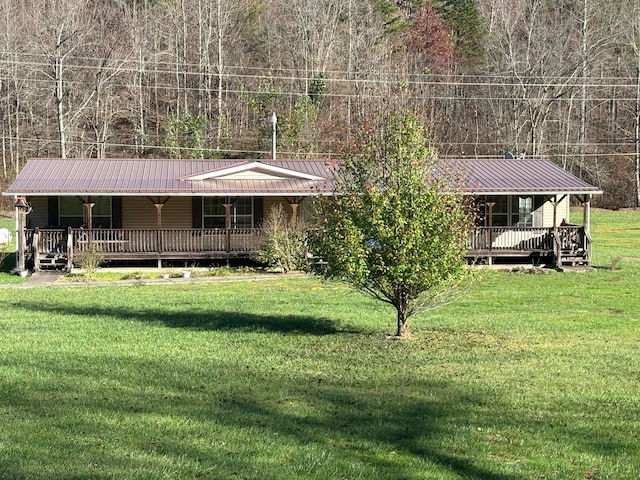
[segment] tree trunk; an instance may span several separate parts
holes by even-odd
[[[397,330],[396,335],[398,338],[402,338],[406,336],[407,332],[407,319],[408,321],[407,312],[407,307],[406,302],[401,301],[396,305],[397,315]]]
[[[62,75],[63,70],[62,63],[62,58],[56,54],[54,66],[55,81],[56,83],[55,88],[56,116],[58,129],[59,153],[61,158],[67,158],[66,147],[66,133],[64,119],[64,108],[63,104],[64,86]]]
[[[640,51],[636,55],[637,66],[636,71],[636,102],[634,114],[634,146],[635,182],[636,203],[640,208]]]

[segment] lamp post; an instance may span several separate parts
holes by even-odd
[[[272,159],[275,160],[276,158],[276,134],[277,116],[275,112],[272,112],[271,116],[270,117],[270,121],[272,125]]]
[[[16,210],[17,228],[16,261],[16,269],[19,274],[25,271],[25,246],[26,242],[24,229],[25,227],[25,218],[27,214],[31,212],[31,208],[24,197],[17,197],[14,203],[14,206]]]

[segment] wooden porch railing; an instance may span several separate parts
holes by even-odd
[[[75,251],[83,251],[90,245],[97,246],[104,254],[127,253],[168,253],[235,252],[251,252],[257,250],[262,240],[262,229],[237,229],[152,229],[148,230],[130,229],[94,229],[90,230],[76,229],[71,231],[73,239],[72,244]]]
[[[467,248],[471,252],[480,252],[492,250],[540,251],[546,250],[551,251],[553,247],[553,242],[551,237],[552,229],[548,228],[506,227],[478,227],[469,233]]]
[[[67,260],[70,269],[74,256],[92,246],[99,248],[108,259],[178,258],[223,258],[234,255],[249,256],[257,251],[263,239],[263,229],[62,229],[40,229],[26,230],[27,246],[27,255],[32,256],[35,267],[39,267],[39,259],[48,256],[58,256]],[[563,257],[577,254],[589,259],[591,244],[584,227],[571,225],[554,228],[538,228],[478,227],[469,233],[467,247],[469,257],[520,256],[534,253],[554,256],[557,263]]]
[[[257,251],[263,239],[263,229],[89,229],[43,229],[35,228],[28,236],[27,251],[31,253],[35,267],[39,267],[40,259],[52,256],[59,256],[68,259],[70,269],[74,256],[92,247],[97,248],[109,259],[155,258],[205,257],[218,258],[231,255],[249,255]]]

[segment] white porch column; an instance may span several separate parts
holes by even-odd
[[[585,229],[586,234],[590,235],[590,205],[591,195],[588,195],[583,202],[583,225]]]

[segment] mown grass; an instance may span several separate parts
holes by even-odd
[[[410,341],[388,341],[385,334],[393,332],[393,311],[339,285],[311,279],[239,282],[228,280],[203,284],[53,287],[34,289],[0,288],[0,382],[0,479],[98,478],[344,479],[635,479],[640,477],[640,361],[637,354],[640,337],[640,259],[633,245],[640,246],[639,214],[594,213],[593,233],[599,268],[588,273],[537,275],[488,271],[463,301],[414,319]],[[619,269],[609,270],[610,260],[620,256]],[[618,238],[608,243],[602,230]]]

